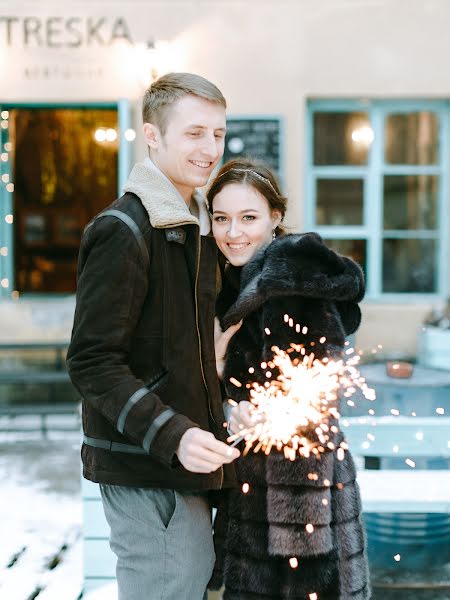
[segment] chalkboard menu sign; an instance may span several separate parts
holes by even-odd
[[[280,120],[277,118],[262,118],[229,118],[227,121],[227,130],[223,160],[225,162],[233,158],[242,157],[246,157],[256,159],[262,161],[270,168],[282,179],[282,168],[280,154],[281,141],[280,138]]]

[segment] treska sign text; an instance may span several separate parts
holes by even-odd
[[[79,48],[83,46],[108,46],[119,40],[124,40],[133,44],[129,28],[124,18],[120,17],[115,19],[104,17],[93,18],[71,17],[53,17],[41,18],[33,16],[26,17],[0,16],[0,45],[30,47],[65,48]]]

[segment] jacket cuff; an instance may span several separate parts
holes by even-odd
[[[175,453],[182,437],[187,430],[191,428],[199,428],[199,425],[195,423],[185,416],[181,414],[177,413],[160,429],[151,446],[150,453],[153,457],[161,462],[166,466],[174,468],[180,465],[177,457]]]

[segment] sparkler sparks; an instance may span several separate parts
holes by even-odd
[[[347,350],[347,359],[316,359],[314,353],[307,354],[304,346],[292,343],[285,352],[276,346],[271,347],[274,354],[272,359],[260,365],[266,380],[263,384],[255,382],[246,385],[250,390],[250,400],[253,405],[253,426],[245,428],[227,439],[233,446],[245,440],[244,456],[252,447],[254,452],[262,450],[268,455],[273,448],[283,452],[286,458],[294,460],[298,454],[307,457],[313,454],[320,456],[326,449],[335,450],[332,434],[337,433],[339,429],[332,423],[339,418],[338,405],[339,395],[350,396],[359,389],[368,400],[375,400],[375,392],[367,386],[356,367],[360,357]],[[343,442],[337,450],[337,459],[343,460],[347,445]],[[231,377],[230,382],[237,387],[242,387],[242,383]],[[290,326],[290,318],[285,316],[285,320]],[[323,336],[319,341],[323,343],[327,340]],[[279,373],[276,377],[272,375],[274,370]],[[249,372],[254,372],[254,368],[250,367]]]

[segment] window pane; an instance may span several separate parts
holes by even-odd
[[[366,268],[366,250],[367,244],[366,240],[360,239],[353,240],[345,239],[324,239],[326,245],[340,254],[353,258],[362,268],[365,274],[367,273]]]
[[[438,117],[434,112],[419,112],[400,114],[391,114],[386,117],[385,124],[385,152],[386,162],[390,164],[402,164],[429,165],[438,163]]]
[[[78,250],[83,228],[91,218],[111,202],[117,196],[117,110],[72,108],[68,109],[15,109],[12,114],[12,125],[14,152],[14,189],[15,257],[16,289],[21,292],[53,292],[70,293],[75,292]]]
[[[314,165],[359,165],[367,163],[368,151],[373,138],[373,131],[370,126],[368,115],[364,112],[334,113],[316,112],[314,116]]]
[[[319,225],[363,225],[363,179],[318,179],[316,182],[316,223]]]
[[[414,292],[419,293],[432,293],[436,291],[436,240],[408,239],[385,239],[383,243],[383,292],[398,293]]]
[[[438,176],[415,175],[413,176],[385,176],[384,181],[384,229],[391,230],[420,229],[435,229],[437,225],[438,191]]]

